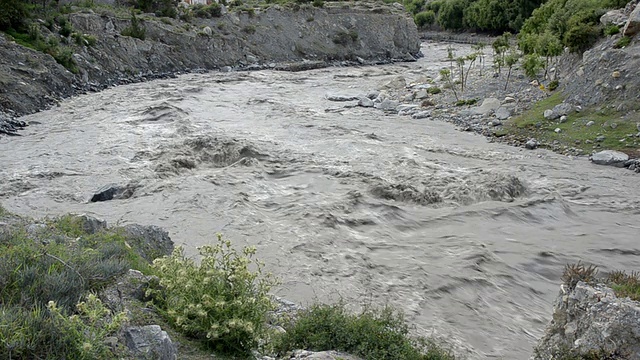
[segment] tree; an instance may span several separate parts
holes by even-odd
[[[513,66],[518,62],[519,58],[519,56],[517,52],[512,49],[509,55],[505,57],[505,64],[508,68],[508,72],[507,77],[505,84],[504,90],[506,91],[510,80],[510,76],[512,71]]]
[[[26,27],[28,19],[30,15],[26,5],[23,1],[17,0],[0,0],[0,30],[4,31],[11,28],[18,30]]]
[[[449,0],[440,6],[438,18],[438,23],[445,29],[450,29],[455,30],[464,28],[465,23],[464,20],[464,11],[469,5],[469,0]]]

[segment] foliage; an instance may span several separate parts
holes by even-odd
[[[614,291],[618,297],[629,297],[631,300],[640,301],[640,273],[636,272],[632,272],[631,275],[621,271],[617,271],[610,274],[607,278],[607,283],[609,283]]]
[[[146,28],[140,23],[142,22],[136,15],[132,10],[131,14],[130,25],[121,31],[121,35],[126,36],[137,38],[141,40],[145,40],[146,34]]]
[[[177,17],[177,10],[176,8],[179,2],[180,1],[174,0],[136,0],[134,4],[136,8],[144,12],[149,13],[154,13],[160,17],[169,17],[173,18]]]
[[[552,80],[548,85],[549,92],[550,91],[555,91],[559,86],[559,81],[557,80]]]
[[[49,301],[46,307],[39,306],[31,309],[15,306],[0,305],[0,341],[3,345],[0,349],[0,357],[6,359],[34,358],[41,359],[113,359],[114,355],[105,343],[106,337],[116,332],[127,319],[124,312],[112,315],[110,310],[103,305],[96,295],[90,293],[83,302],[79,302],[76,306],[77,314],[68,315],[66,311],[58,307],[54,301]]]
[[[543,62],[537,54],[529,54],[524,57],[522,67],[525,73],[530,79],[537,79],[538,73],[543,67]]]
[[[275,282],[270,274],[263,274],[262,265],[259,261],[252,259],[256,251],[255,247],[246,247],[240,252],[236,251],[228,240],[224,240],[219,236],[216,244],[200,248],[201,260],[200,264],[185,257],[183,249],[177,248],[171,256],[154,260],[153,268],[158,272],[160,280],[158,286],[148,291],[163,314],[176,328],[187,335],[201,340],[218,351],[247,354],[256,347],[260,338],[264,333],[266,316],[273,306],[267,292]]]
[[[441,89],[439,87],[433,86],[435,87],[430,87],[426,90],[428,94],[434,95],[437,94],[441,93]]]
[[[198,4],[193,6],[193,13],[196,17],[203,18],[207,18],[220,17],[222,14],[222,8],[219,4],[214,2],[213,4],[207,5]]]
[[[441,4],[438,14],[438,21],[439,25],[445,29],[458,30],[464,28],[465,23],[464,20],[464,10],[470,5],[470,0],[448,0]]]
[[[614,46],[614,48],[623,48],[627,46],[631,43],[631,37],[627,36],[623,36],[618,40]]]
[[[350,43],[357,41],[358,37],[358,33],[353,30],[347,31],[341,30],[336,33],[333,38],[333,42],[336,44],[343,45],[347,45]]]
[[[604,31],[605,35],[611,36],[616,34],[620,33],[620,30],[618,26],[616,25],[611,24],[606,27]]]
[[[440,75],[443,81],[447,83],[454,93],[454,95],[456,99],[456,102],[460,100],[457,93],[455,86],[453,83],[451,74],[451,70],[447,69],[444,69],[440,70]]]
[[[18,0],[0,0],[0,31],[4,31],[10,29],[15,29],[20,30],[25,28],[30,15],[30,11],[28,5],[24,1]]]
[[[587,283],[593,283],[596,279],[598,271],[596,266],[592,265],[586,266],[579,262],[576,264],[566,264],[561,280],[562,279],[563,283],[569,287],[569,289],[574,289],[577,283],[581,281]]]
[[[310,309],[298,314],[297,319],[284,325],[286,332],[276,339],[274,347],[278,354],[282,355],[289,351],[302,348],[314,351],[335,350],[344,351],[354,355],[373,360],[419,360],[454,360],[453,355],[431,342],[424,339],[413,339],[409,337],[409,329],[402,314],[388,307],[378,310],[368,308],[358,315],[350,314],[346,309],[343,303],[332,305],[313,305]]]
[[[436,20],[436,15],[434,11],[430,10],[426,10],[418,13],[414,16],[414,18],[416,25],[420,28],[424,28],[426,27],[434,24]]]

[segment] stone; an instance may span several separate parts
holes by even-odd
[[[289,359],[292,360],[355,360],[360,360],[362,359],[348,354],[335,351],[327,351],[315,352],[304,350],[295,350]]]
[[[633,36],[639,32],[640,32],[640,2],[631,13],[625,25],[623,32],[623,36]]]
[[[75,220],[80,222],[80,225],[85,233],[90,234],[94,234],[99,232],[107,228],[107,222],[103,220],[85,214],[73,216]]]
[[[392,80],[385,83],[380,87],[380,89],[391,90],[397,90],[402,89],[406,87],[406,79],[402,76],[397,76]]]
[[[598,135],[595,140],[597,142],[602,142],[607,138],[603,135]]]
[[[561,129],[559,128],[555,128],[554,132],[556,133],[560,133],[561,131]]]
[[[248,63],[254,64],[259,62],[259,59],[254,55],[250,54],[246,54],[245,57]]]
[[[575,354],[575,358],[585,358],[592,352],[598,353],[603,350],[611,354],[625,354],[619,359],[640,359],[640,303],[626,298],[617,298],[613,290],[603,285],[590,285],[579,281],[572,290],[566,284],[555,300],[553,317],[546,329],[545,333],[536,346],[532,360],[540,360],[557,359],[570,352]]]
[[[481,105],[470,109],[472,115],[488,115],[500,108],[501,104],[500,100],[493,98],[487,98],[483,100]]]
[[[503,106],[502,106],[495,111],[495,115],[498,120],[504,120],[508,119],[511,115],[511,111],[510,109]]]
[[[612,150],[606,150],[593,154],[591,157],[591,161],[596,164],[603,165],[607,165],[619,167],[624,167],[625,162],[629,160],[629,156],[626,154],[618,151]]]
[[[600,23],[605,26],[612,25],[623,27],[627,20],[627,15],[620,9],[619,9],[609,11],[603,15],[602,15],[600,19]]]
[[[515,103],[516,101],[517,100],[513,97],[507,96],[506,98],[505,96],[504,103],[506,104],[511,103]]]
[[[587,127],[589,127],[595,124],[595,122],[593,121],[588,121],[586,124]]]
[[[536,139],[532,138],[533,139],[529,139],[525,144],[525,148],[532,150],[537,148],[539,145],[538,141]]]
[[[106,22],[105,27],[105,32],[109,34],[112,34],[116,32],[115,27],[112,21],[110,20]]]
[[[414,113],[412,116],[413,119],[422,119],[431,117],[431,111],[420,111],[422,112]]]
[[[559,120],[561,124],[562,123],[565,123],[567,120],[568,119],[566,115],[562,115]]]
[[[397,106],[396,110],[400,113],[405,113],[415,109],[419,106],[415,104],[401,104]]]
[[[425,99],[429,97],[429,95],[427,91],[423,89],[421,89],[415,93],[415,99],[420,100],[421,100]]]
[[[613,71],[612,73],[612,77],[615,78],[620,78],[621,74],[619,71]]]
[[[212,30],[209,26],[205,26],[202,30],[202,31],[205,35],[209,36],[209,37],[213,35],[213,31]]]
[[[556,118],[557,118],[555,113],[550,109],[548,109],[543,112],[543,114],[544,118],[548,120],[553,120]]]
[[[346,95],[342,95],[336,94],[338,95],[329,95],[327,96],[327,100],[331,101],[340,102],[345,102],[350,101],[357,100],[361,99],[357,96]]]
[[[134,355],[135,359],[145,360],[149,359],[166,360],[178,360],[177,349],[166,332],[162,330],[159,325],[148,325],[146,326],[134,326],[126,328],[124,332],[125,344]]]
[[[150,262],[159,257],[172,254],[175,245],[169,236],[167,231],[157,226],[152,225],[148,226],[144,226],[136,224],[131,224],[124,227],[124,232],[127,238],[127,242],[131,245],[135,252]]]
[[[502,122],[499,120],[493,120],[489,121],[487,125],[492,127],[496,127],[502,125]]]
[[[102,302],[110,309],[114,312],[130,312],[132,308],[140,306],[140,302],[148,300],[145,294],[147,287],[154,277],[143,275],[140,271],[129,269],[127,273],[117,278],[103,289],[99,291],[99,296]]]
[[[398,101],[394,100],[386,99],[381,102],[376,104],[375,103],[375,108],[385,111],[396,111],[397,107],[400,105]]]
[[[369,98],[365,97],[361,98],[360,98],[358,102],[358,106],[365,107],[374,107],[374,101]]]
[[[121,185],[115,184],[110,184],[102,187],[91,197],[90,202],[99,202],[112,200],[117,199],[127,199],[131,197],[134,193],[138,186],[134,184]]]

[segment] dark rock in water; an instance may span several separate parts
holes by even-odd
[[[525,143],[525,147],[528,149],[532,150],[537,148],[539,144],[537,140],[535,139],[530,139]]]
[[[127,241],[137,253],[150,262],[159,257],[171,254],[174,248],[174,244],[166,231],[159,227],[151,225],[152,226],[144,226],[136,224],[132,224],[124,227],[125,233],[127,237]]]
[[[25,122],[13,119],[10,117],[1,113],[0,114],[0,134],[4,134],[12,136],[18,136],[20,135],[16,132],[29,125]]]
[[[156,325],[149,325],[145,326],[133,326],[125,329],[124,334],[127,347],[131,350],[134,355],[135,359],[146,359],[169,360],[174,360],[178,358],[177,353],[177,349],[166,332],[162,330],[160,326]]]
[[[137,186],[130,184],[124,186],[116,184],[109,184],[99,189],[92,197],[90,202],[96,202],[107,201],[117,199],[127,199],[134,195]]]

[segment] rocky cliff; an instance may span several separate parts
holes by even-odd
[[[570,289],[565,285],[554,304],[553,318],[546,331],[535,350],[532,360],[567,359],[640,359],[640,304],[627,298],[617,298],[612,289],[602,285],[590,285],[583,282],[578,282],[574,289]]]
[[[87,9],[68,15],[75,30],[97,38],[95,45],[73,45],[75,62],[79,65],[76,75],[55,62],[51,56],[18,45],[7,36],[0,33],[0,111],[16,116],[35,112],[52,104],[59,99],[84,91],[95,91],[108,86],[197,70],[248,68],[302,69],[323,66],[331,62],[352,61],[362,63],[375,63],[414,60],[419,54],[420,41],[413,19],[403,13],[402,8],[364,2],[357,5],[345,3],[328,4],[323,8],[308,6],[283,7],[276,5],[266,9],[229,13],[214,19],[193,19],[189,23],[167,18],[157,18],[150,13],[139,16],[146,33],[145,40],[121,35],[123,29],[131,25],[131,18],[105,8],[93,10]],[[44,38],[56,35],[42,25]]]

